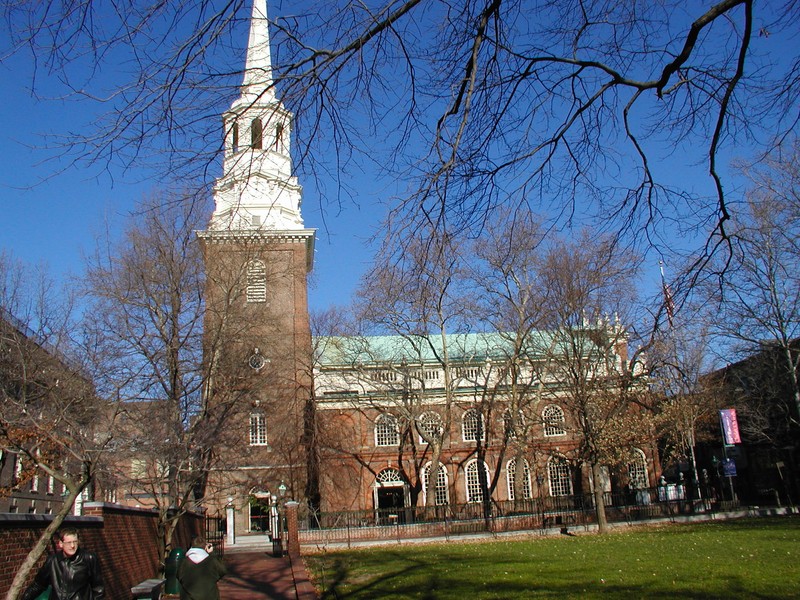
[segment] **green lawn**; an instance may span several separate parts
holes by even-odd
[[[325,599],[459,599],[590,598],[677,598],[730,599],[800,598],[800,517],[776,517],[617,529],[606,535],[590,534],[502,541],[437,543],[329,552],[304,558],[312,576]]]

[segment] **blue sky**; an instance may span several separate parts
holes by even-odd
[[[95,237],[109,224],[116,232],[140,200],[158,189],[158,182],[141,171],[97,174],[98,168],[65,163],[43,147],[54,136],[77,130],[96,117],[97,106],[92,103],[35,98],[31,93],[32,63],[22,55],[0,63],[0,92],[4,107],[0,115],[0,248],[31,265],[44,264],[55,279],[63,280],[82,271],[84,254],[91,252]],[[379,223],[382,212],[380,190],[371,188],[371,179],[353,187],[360,193],[338,211],[327,211],[323,222],[315,179],[300,176],[304,192],[303,215],[306,227],[318,229],[314,270],[310,279],[309,303],[313,311],[348,303],[361,275],[370,263],[372,252],[365,243]],[[46,93],[50,84],[40,74],[37,82]]]
[[[0,118],[0,246],[28,263],[45,263],[57,278],[82,270],[82,254],[91,250],[94,236],[109,222],[117,228],[141,198],[158,190],[159,181],[140,169],[97,174],[97,169],[46,161],[52,156],[38,149],[55,136],[84,128],[97,117],[98,105],[88,102],[38,100],[30,93],[34,65],[30,56],[22,54],[0,62],[0,90],[4,103]],[[319,188],[330,190],[333,184],[299,173],[304,191],[303,215],[306,226],[319,229],[314,270],[311,278],[310,305],[315,310],[348,303],[361,275],[370,262],[372,253],[365,243],[378,225],[386,202],[396,191],[393,182],[380,181],[369,168],[362,170],[354,162],[344,176],[354,196],[342,203],[340,211],[329,208],[324,216],[320,213]],[[661,153],[662,159],[654,168],[674,183],[706,193],[710,192],[710,181],[698,165],[703,157],[690,154],[698,149],[688,146]],[[646,289],[658,291],[658,255],[647,256],[644,276]],[[274,18],[300,9],[304,2],[290,3],[278,0],[269,3],[270,16]],[[60,92],[40,69],[38,82],[44,95],[57,96]],[[247,33],[243,21],[231,44],[245,45]],[[377,155],[387,144],[379,138],[370,149],[377,161],[388,159]],[[219,59],[224,63],[243,65],[243,54],[237,58],[234,52]],[[781,45],[774,38],[758,40],[767,52]],[[101,75],[113,82],[116,64],[112,63]],[[665,232],[666,245],[676,246],[681,240]],[[667,264],[667,277],[677,266]],[[218,166],[209,176],[220,176]],[[739,153],[734,148],[729,156]]]

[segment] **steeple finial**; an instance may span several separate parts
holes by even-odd
[[[242,88],[242,97],[251,102],[261,97],[265,101],[269,101],[275,98],[272,76],[270,41],[267,14],[267,0],[253,0],[249,37],[245,65],[245,70]]]

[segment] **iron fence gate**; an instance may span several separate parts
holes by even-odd
[[[215,553],[224,556],[224,549],[226,533],[226,518],[219,515],[214,516],[206,515],[205,520],[205,534],[206,540],[214,545]]]

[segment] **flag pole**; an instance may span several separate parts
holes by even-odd
[[[671,329],[674,325],[674,301],[671,290],[668,284],[667,284],[664,272],[664,264],[662,260],[659,260],[659,264],[662,288],[662,293],[664,297],[664,303],[668,324]]]

